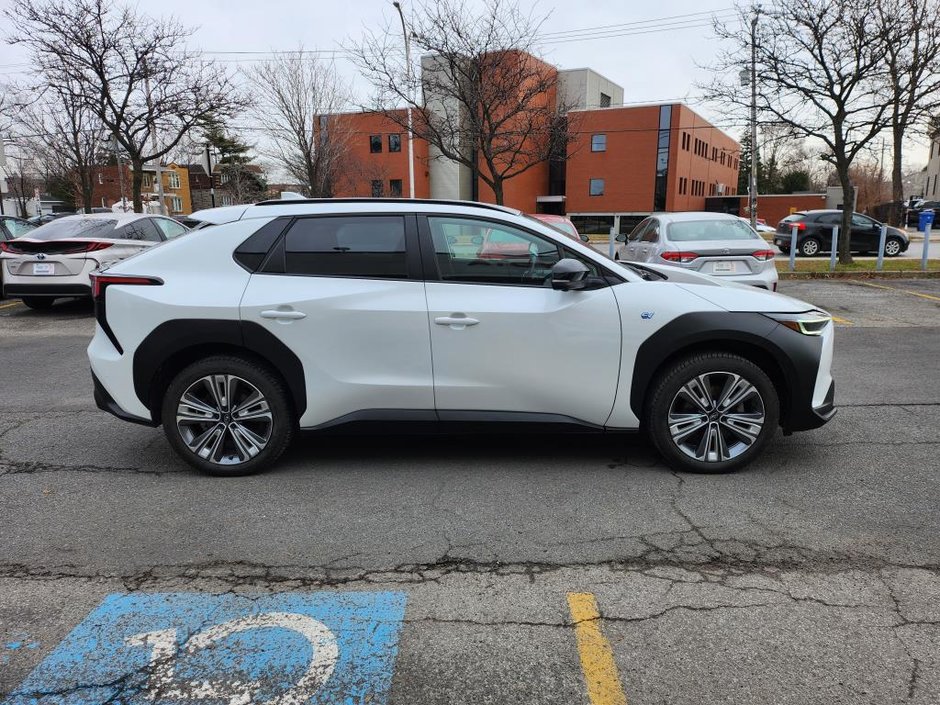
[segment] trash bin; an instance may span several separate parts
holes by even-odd
[[[931,209],[922,210],[919,215],[918,230],[925,233],[928,225],[932,227],[934,220],[934,211]]]

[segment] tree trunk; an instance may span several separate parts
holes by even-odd
[[[848,165],[838,165],[837,170],[843,193],[843,211],[838,243],[839,259],[839,264],[852,264],[853,260],[850,249],[851,227],[855,192],[848,173]]]
[[[132,172],[132,196],[133,208],[135,213],[144,213],[141,193],[142,192],[143,172],[143,164],[142,160],[131,158]]]
[[[89,170],[85,169],[80,175],[81,185],[81,192],[83,203],[83,209],[86,214],[90,214],[92,210],[93,187],[92,176]]]
[[[498,205],[504,205],[504,198],[503,179],[497,176],[493,178],[493,182],[492,189],[494,193],[495,203]]]
[[[889,225],[904,227],[902,220],[905,216],[902,202],[904,201],[902,167],[902,154],[903,128],[899,125],[894,125],[893,130],[892,171],[892,205],[890,212]]]

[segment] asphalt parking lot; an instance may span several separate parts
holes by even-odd
[[[175,458],[159,430],[126,424],[94,409],[84,350],[94,326],[89,305],[68,302],[42,314],[6,300],[0,308],[0,703],[428,703],[691,704],[707,703],[940,703],[940,459],[940,280],[782,281],[780,289],[837,315],[835,373],[840,414],[820,431],[777,438],[764,457],[744,472],[722,476],[679,475],[666,469],[640,437],[532,434],[512,437],[302,436],[273,473],[223,481],[196,475]],[[240,641],[231,635],[260,626],[271,638]],[[257,665],[264,654],[267,664],[283,662],[277,679]],[[335,640],[311,626],[329,624]],[[195,678],[214,669],[213,682]]]

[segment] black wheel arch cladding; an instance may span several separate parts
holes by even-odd
[[[179,319],[166,322],[156,327],[135,350],[133,361],[133,380],[136,396],[156,417],[160,412],[160,399],[154,397],[154,384],[169,385],[168,375],[176,374],[178,369],[166,370],[166,365],[193,350],[218,348],[217,352],[223,354],[237,354],[240,350],[268,364],[274,372],[282,377],[288,390],[290,400],[298,419],[306,410],[306,391],[304,371],[301,361],[285,344],[258,323],[230,320]]]
[[[641,344],[637,351],[632,380],[630,403],[632,411],[642,420],[651,383],[662,370],[673,361],[694,351],[713,350],[735,353],[749,359],[749,351],[758,350],[763,360],[751,360],[765,371],[774,383],[781,401],[780,425],[786,430],[802,430],[810,427],[815,418],[812,409],[812,399],[822,351],[822,339],[817,336],[807,336],[794,331],[759,313],[743,312],[696,312],[682,315],[666,324]],[[765,369],[769,359],[777,369]]]

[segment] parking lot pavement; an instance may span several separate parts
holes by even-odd
[[[909,292],[940,296],[940,281],[882,281],[886,289],[849,282],[782,282],[782,290],[840,315],[835,363],[839,416],[816,432],[776,438],[765,457],[744,472],[719,477],[671,473],[640,438],[573,434],[470,437],[303,436],[271,474],[222,481],[195,475],[177,461],[158,430],[125,424],[93,409],[84,350],[93,326],[89,309],[78,304],[39,314],[17,306],[0,309],[0,702],[6,703],[179,702],[270,702],[293,689],[302,702],[439,703],[931,703],[940,691],[940,526],[937,463],[940,387],[936,364],[940,303]]]

